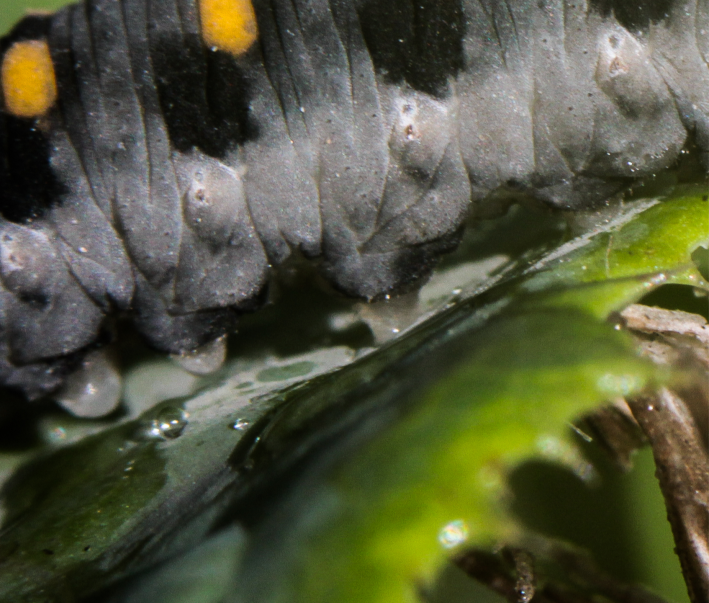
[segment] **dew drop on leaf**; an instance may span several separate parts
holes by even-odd
[[[469,534],[468,524],[463,520],[458,519],[450,522],[441,529],[438,536],[439,543],[446,549],[451,549],[467,541]]]
[[[156,437],[164,439],[175,439],[181,435],[188,423],[187,415],[182,409],[175,407],[164,407],[153,420],[149,431],[150,435]]]

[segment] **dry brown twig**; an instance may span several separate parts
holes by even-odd
[[[644,354],[659,363],[686,363],[695,365],[700,376],[695,386],[680,392],[663,389],[653,396],[640,397],[628,401],[630,409],[652,447],[657,476],[665,501],[668,516],[690,598],[695,603],[706,603],[709,599],[709,455],[707,451],[709,424],[709,382],[706,375],[709,370],[709,326],[704,318],[698,315],[632,304],[621,315],[628,329],[641,335],[641,348]]]
[[[504,597],[511,603],[524,603],[529,600],[526,595],[532,594],[531,603],[595,603],[600,597],[614,603],[667,603],[664,599],[639,586],[621,582],[599,569],[587,553],[576,549],[567,544],[542,537],[530,537],[526,543],[531,550],[505,547],[499,554],[478,550],[469,550],[455,558],[454,562],[467,574]],[[558,579],[542,579],[532,592],[520,593],[520,584],[528,585],[538,580],[533,568],[532,553],[540,559],[553,562],[565,572],[566,578],[562,581]]]
[[[634,304],[620,314],[622,325],[636,337],[641,353],[659,364],[679,366],[693,370],[698,377],[692,385],[675,392],[665,388],[656,393],[629,400],[618,400],[612,405],[599,409],[584,419],[585,425],[621,468],[630,469],[632,452],[647,443],[651,446],[656,466],[656,473],[664,498],[688,592],[693,603],[706,603],[709,599],[709,381],[709,326],[705,318],[699,315]],[[588,603],[595,598],[588,590],[616,603],[660,603],[660,598],[640,587],[622,584],[599,570],[588,557],[566,546],[541,538],[533,548],[536,555],[553,561],[567,573],[570,583],[547,582],[533,592],[533,603]],[[532,562],[519,564],[519,549],[508,549],[505,557],[482,551],[468,551],[455,559],[455,563],[468,574],[514,603],[526,603],[536,577],[524,569]]]
[[[678,554],[690,597],[693,603],[706,603],[709,599],[709,459],[693,418],[682,398],[677,393],[664,389],[654,396],[642,397],[629,401],[633,413],[648,439],[652,448],[656,466],[656,473],[664,498]]]

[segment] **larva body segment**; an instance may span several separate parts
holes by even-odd
[[[0,148],[0,382],[36,397],[55,390],[98,339],[105,319],[118,312],[129,314],[153,347],[175,354],[212,342],[233,327],[239,313],[259,306],[271,267],[297,252],[318,262],[324,275],[345,294],[370,300],[406,289],[429,273],[440,254],[455,247],[465,217],[491,214],[500,198],[527,196],[565,210],[593,207],[636,180],[669,166],[691,139],[709,163],[709,1],[676,0],[656,15],[655,2],[637,1],[634,9],[603,1],[390,0],[87,0],[46,17],[26,17],[0,44],[3,61]]]

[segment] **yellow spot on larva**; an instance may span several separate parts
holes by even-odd
[[[17,117],[30,118],[43,116],[52,106],[57,99],[57,91],[55,75],[48,45],[45,41],[37,40],[28,40],[14,43],[3,56],[1,72],[2,86],[6,111]]]
[[[258,31],[255,14],[251,0],[199,0],[202,37],[208,47],[226,52],[236,56],[241,55],[249,49],[258,37]]]

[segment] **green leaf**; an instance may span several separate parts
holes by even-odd
[[[498,317],[455,350],[450,370],[417,394],[413,410],[367,444],[348,447],[348,454],[328,470],[306,477],[283,505],[289,511],[279,511],[253,537],[260,544],[247,554],[236,601],[367,601],[388,602],[412,600],[416,584],[430,581],[451,550],[462,544],[485,544],[514,536],[516,528],[501,502],[506,471],[523,459],[538,456],[564,461],[583,473],[587,468],[567,437],[568,420],[610,398],[634,394],[659,382],[655,367],[637,358],[625,336],[585,315],[566,311],[544,311]],[[408,370],[414,373],[426,372],[428,360],[424,357]],[[386,377],[374,385],[376,395],[390,386]],[[383,394],[379,402],[396,405]]]
[[[243,521],[239,547],[217,547],[239,570],[233,587],[211,589],[240,601],[401,601],[413,598],[416,584],[429,582],[455,546],[512,538],[519,532],[504,503],[506,473],[526,458],[554,458],[582,474],[590,469],[566,436],[568,422],[581,412],[616,396],[632,394],[678,378],[638,358],[628,338],[604,319],[664,282],[708,288],[691,255],[709,239],[704,189],[680,189],[672,199],[635,205],[615,220],[546,254],[510,255],[507,264],[427,307],[428,318],[384,346],[357,354],[346,348],[328,348],[282,359],[246,359],[231,365],[218,375],[191,384],[198,392],[159,406],[62,447],[50,447],[3,487],[4,518],[0,535],[0,600],[27,601],[63,600],[83,596],[196,545],[219,524]],[[528,235],[513,215],[482,227],[487,243]],[[130,596],[130,585],[119,600],[138,601],[161,590],[159,575],[174,581],[176,574],[162,569]],[[217,580],[232,580],[224,571]]]
[[[604,226],[601,232],[591,233],[560,248],[537,267],[544,269],[524,282],[523,288],[528,291],[542,291],[542,304],[580,307],[602,318],[637,300],[654,289],[665,284],[683,284],[707,290],[709,286],[692,257],[692,253],[702,245],[706,247],[709,243],[709,208],[706,186],[677,187],[670,201],[661,199],[637,202],[629,211]],[[557,290],[556,295],[549,295],[550,290]]]

